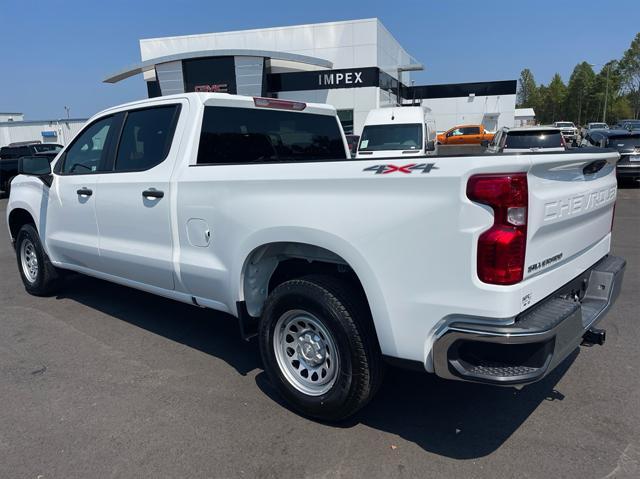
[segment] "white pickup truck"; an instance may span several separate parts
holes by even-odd
[[[222,311],[238,317],[245,338],[257,334],[265,369],[276,388],[300,413],[325,420],[339,420],[353,414],[371,398],[381,381],[385,361],[414,366],[444,378],[500,385],[523,385],[543,378],[582,342],[602,343],[605,332],[593,328],[618,296],[625,266],[624,260],[609,255],[616,190],[616,152],[596,152],[352,160],[335,111],[331,106],[220,94],[193,93],[145,100],[109,109],[96,115],[53,162],[31,157],[21,160],[8,203],[7,218],[22,280],[28,293],[45,296],[59,286],[64,270],[80,272],[201,307]]]

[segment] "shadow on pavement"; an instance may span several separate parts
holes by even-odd
[[[351,420],[335,427],[348,428],[361,424],[399,436],[432,453],[459,459],[467,459],[483,457],[498,449],[519,427],[543,401],[563,400],[564,396],[554,387],[578,354],[577,350],[544,380],[519,390],[442,380],[434,376],[390,367],[380,390],[371,403]],[[237,320],[227,315],[176,302],[122,286],[80,275],[72,275],[57,298],[68,298],[126,322],[224,360],[242,375],[261,367],[257,343],[244,341],[240,338]],[[287,407],[268,381],[266,373],[262,372],[256,376],[256,384],[264,393],[283,407]]]
[[[69,298],[88,307],[156,334],[224,360],[243,376],[261,366],[258,349],[255,343],[249,343],[240,338],[238,319],[226,314],[189,305],[105,281],[78,274],[71,274],[66,280],[64,286],[58,295],[58,299]]]
[[[565,396],[554,387],[579,354],[577,350],[545,379],[520,390],[443,380],[433,375],[389,367],[382,387],[371,403],[352,419],[337,426],[347,428],[360,424],[396,435],[419,446],[428,452],[457,459],[471,459],[483,457],[495,451],[518,429],[543,401],[563,400]],[[287,407],[271,385],[264,372],[256,376],[256,382],[262,391],[283,407]]]

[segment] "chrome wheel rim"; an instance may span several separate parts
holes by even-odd
[[[319,319],[309,312],[301,310],[293,310],[285,313],[279,318],[276,324],[273,339],[273,345],[277,362],[281,372],[290,384],[299,391],[310,396],[319,396],[329,391],[336,381],[339,365],[339,360],[335,341],[332,335]]]
[[[38,274],[38,261],[35,247],[32,241],[26,238],[21,244],[20,251],[21,264],[24,275],[30,283],[34,283],[36,281]]]

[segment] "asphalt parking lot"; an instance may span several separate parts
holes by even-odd
[[[376,399],[352,421],[339,426],[321,425],[298,416],[281,405],[261,368],[256,344],[242,342],[233,318],[79,275],[71,278],[57,297],[35,298],[24,293],[4,223],[0,227],[0,478],[146,477],[385,477],[523,477],[640,478],[640,300],[640,189],[620,189],[617,206],[613,253],[627,258],[628,263],[624,287],[618,302],[601,325],[609,333],[605,347],[582,348],[546,379],[519,391],[445,381],[422,374],[391,369]],[[4,220],[6,201],[0,199],[0,217]]]

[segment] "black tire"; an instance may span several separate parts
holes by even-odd
[[[52,294],[59,286],[62,280],[61,279],[60,271],[52,265],[42,246],[38,232],[32,224],[25,224],[19,231],[16,238],[16,253],[19,272],[24,285],[28,293],[37,296],[46,296]],[[32,249],[37,260],[37,271],[33,278],[29,278],[23,266],[22,255],[22,248],[32,244]]]
[[[363,295],[347,282],[329,276],[313,275],[287,281],[276,287],[268,297],[260,322],[259,333],[260,350],[265,369],[272,383],[291,406],[302,415],[325,421],[338,421],[348,418],[364,406],[376,392],[382,380],[383,364],[370,313]],[[306,394],[297,388],[286,376],[277,359],[274,342],[275,331],[278,320],[291,312],[300,310],[312,314],[330,334],[337,353],[337,363],[334,381],[329,390],[319,395]]]

